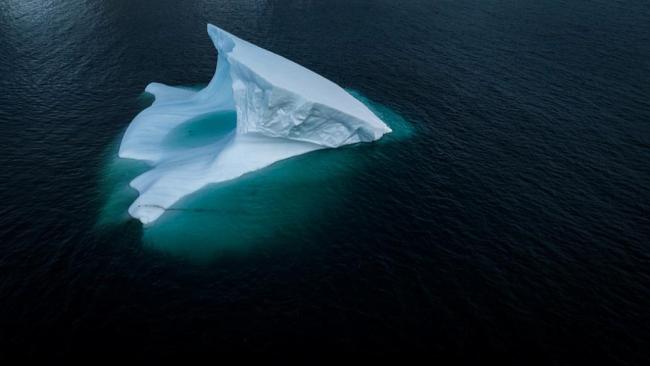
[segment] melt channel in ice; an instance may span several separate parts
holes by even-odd
[[[140,194],[129,208],[129,214],[145,224],[152,223],[177,201],[209,184],[226,181],[267,166],[275,162],[315,150],[377,140],[392,130],[362,103],[331,81],[283,57],[249,43],[209,23],[208,32],[218,52],[217,68],[212,80],[204,89],[198,91],[151,82],[145,89],[155,97],[154,103],[135,117],[125,132],[119,150],[119,157],[146,161],[152,168],[129,183]],[[224,125],[224,130],[206,143],[186,146],[170,146],[170,137],[185,126],[191,125],[203,117],[220,113],[236,113],[236,126]],[[210,123],[226,123],[216,118]]]

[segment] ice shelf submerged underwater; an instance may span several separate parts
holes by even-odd
[[[177,201],[209,184],[231,180],[284,159],[321,149],[377,140],[392,130],[366,106],[335,83],[283,57],[249,43],[209,23],[208,32],[218,52],[217,70],[208,86],[198,91],[152,83],[145,90],[155,96],[154,103],[135,117],[124,134],[119,150],[119,157],[146,161],[150,166],[149,170],[135,178],[130,184],[140,194],[128,209],[130,215],[145,224],[154,222]],[[205,115],[236,114],[236,124],[224,123],[223,129],[214,130],[199,143],[178,144],[173,137],[181,133],[191,133],[192,125],[200,134],[200,124],[205,122]],[[228,120],[216,118],[208,120],[214,123]]]

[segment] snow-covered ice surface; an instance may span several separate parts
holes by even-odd
[[[197,91],[155,83],[148,84],[146,91],[156,96],[153,104],[136,116],[127,129],[120,145],[119,157],[147,161],[152,168],[135,179],[129,184],[140,193],[129,209],[129,214],[145,224],[152,223],[177,201],[209,184],[226,181],[265,167],[275,162],[315,150],[377,140],[392,130],[362,103],[333,82],[287,59],[249,43],[209,23],[208,32],[218,52],[217,69],[211,81],[204,89]],[[211,123],[224,123],[224,128],[204,139],[193,139],[201,143],[178,144],[174,137],[196,133],[196,128],[207,121]],[[228,126],[225,118],[205,118],[219,114],[236,113],[236,126]]]

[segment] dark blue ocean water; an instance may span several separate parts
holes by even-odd
[[[482,362],[494,356],[513,363],[565,363],[592,360],[610,363],[648,363],[650,326],[650,5],[647,1],[489,0],[404,1],[119,1],[1,0],[0,11],[0,356],[13,352],[65,354],[77,351],[134,352],[158,356],[173,352],[352,350],[372,351],[417,350],[457,354],[462,360]],[[167,223],[186,222],[158,236],[174,243],[157,241],[136,221],[126,219],[120,205],[105,209],[113,194],[125,189],[129,179],[112,170],[116,144],[131,119],[152,101],[141,93],[151,80],[179,86],[207,83],[217,58],[204,27],[208,21],[314,70],[404,118],[413,130],[407,138],[386,143],[306,155],[228,185],[204,200],[226,220],[214,227],[209,216],[169,215]],[[226,248],[200,262],[176,249],[196,246]],[[107,225],[102,222],[107,212],[122,219]]]

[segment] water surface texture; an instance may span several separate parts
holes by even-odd
[[[650,282],[650,5],[647,1],[479,0],[417,1],[362,0],[328,1],[51,1],[2,0],[0,12],[0,356],[12,351],[67,353],[77,350],[129,351],[157,355],[181,351],[258,350],[424,350],[456,353],[469,361],[496,356],[517,363],[597,360],[609,363],[648,362]],[[152,101],[141,92],[151,80],[171,85],[204,85],[213,75],[216,55],[205,30],[208,21],[305,66],[366,97],[374,106],[398,115],[408,132],[401,139],[390,135],[380,142],[306,154],[184,199],[149,231],[124,211],[136,195],[126,184],[144,166],[114,161],[118,141],[132,118]],[[205,134],[170,142],[203,145]],[[203,119],[192,127],[216,134]],[[195,131],[178,130],[179,137]]]

